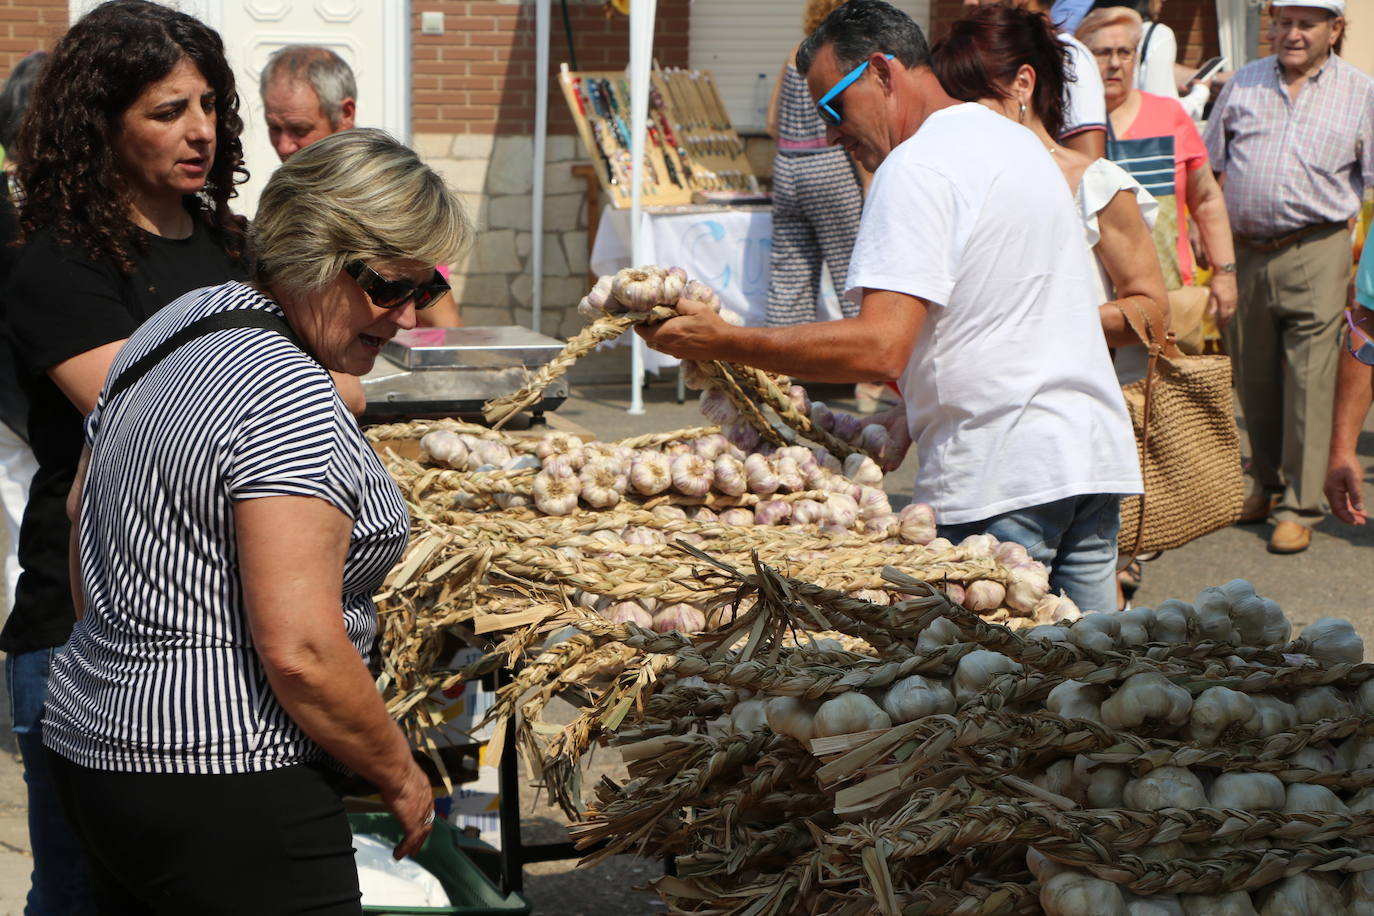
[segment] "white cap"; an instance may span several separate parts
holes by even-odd
[[[1337,16],[1345,16],[1345,0],[1271,0],[1271,7],[1281,7],[1298,6],[1324,10],[1328,11]]]

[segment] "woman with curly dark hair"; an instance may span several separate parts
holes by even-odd
[[[82,417],[94,407],[112,361],[124,341],[150,316],[185,292],[245,276],[245,225],[229,208],[235,183],[244,179],[236,86],[218,34],[192,17],[145,0],[112,0],[92,10],[59,39],[40,78],[17,142],[23,243],[3,294],[4,318],[19,355],[21,381],[31,404],[27,432],[38,463],[20,534],[21,575],[11,616],[0,635],[17,736],[25,767],[34,868],[28,913],[87,913],[79,848],[61,812],[42,743],[41,720],[50,664],[67,641],[74,619],[68,564],[70,527],[64,506],[82,447]]]

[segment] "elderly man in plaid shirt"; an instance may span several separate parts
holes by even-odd
[[[1309,547],[1312,527],[1324,517],[1323,490],[1343,313],[1352,264],[1350,221],[1360,206],[1364,187],[1374,181],[1374,81],[1334,53],[1344,30],[1345,0],[1272,0],[1272,38],[1275,54],[1240,68],[1220,94],[1204,136],[1213,168],[1220,173],[1237,247],[1237,264],[1215,266],[1218,271],[1238,270],[1239,308],[1225,329],[1252,449],[1252,488],[1243,510],[1242,523],[1262,523],[1272,515],[1276,523],[1268,545],[1272,553],[1297,553]]]

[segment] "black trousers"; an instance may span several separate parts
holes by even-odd
[[[74,829],[88,852],[101,916],[273,916],[289,914],[356,916],[362,912],[350,830],[341,801],[325,769],[302,764],[260,773],[219,775],[134,773],[89,769],[49,751],[55,782]]]

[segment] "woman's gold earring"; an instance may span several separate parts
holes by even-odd
[[[1026,115],[1026,104],[1021,101],[1020,106],[1019,121],[1023,124],[1025,123]]]

